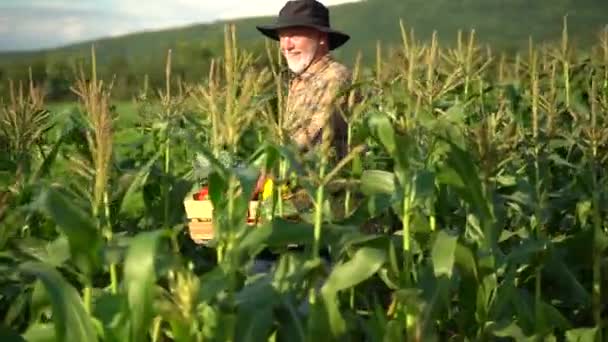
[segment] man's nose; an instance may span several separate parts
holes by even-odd
[[[281,40],[281,48],[285,50],[290,50],[294,48],[294,46],[293,41],[289,38],[291,37],[282,37]]]

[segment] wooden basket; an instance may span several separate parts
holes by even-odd
[[[198,244],[203,244],[214,238],[214,232],[212,219],[213,217],[213,208],[211,200],[195,200],[192,196],[188,196],[184,201],[184,205],[189,222],[188,225],[189,235],[194,242]],[[250,201],[248,213],[247,222],[250,225],[255,225],[256,221],[255,217],[258,205],[258,201]]]

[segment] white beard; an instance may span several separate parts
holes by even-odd
[[[289,68],[293,73],[297,74],[301,74],[310,64],[314,57],[315,53],[315,49],[311,49],[311,51],[300,51],[299,55],[295,56],[289,56],[289,53],[287,51],[284,55],[286,59]]]
[[[298,75],[302,73],[308,66],[312,60],[313,56],[312,54],[308,54],[306,55],[301,57],[297,59],[287,57],[287,65],[292,72]]]

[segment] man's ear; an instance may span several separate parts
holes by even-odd
[[[321,32],[320,33],[319,39],[320,41],[320,45],[328,45],[328,39],[329,37],[327,33]]]

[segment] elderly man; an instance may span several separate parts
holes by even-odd
[[[285,130],[287,134],[301,150],[307,150],[324,143],[323,139],[330,138],[328,143],[334,159],[342,158],[346,152],[346,123],[343,118],[347,96],[341,93],[351,85],[351,73],[346,67],[333,59],[329,52],[341,46],[349,40],[349,36],[330,27],[329,10],[322,4],[314,0],[296,0],[287,2],[280,12],[275,25],[256,26],[258,30],[271,39],[279,41],[282,53],[293,76],[290,82],[286,108]],[[264,257],[255,261],[253,273],[263,271],[272,265],[272,261],[264,262]],[[262,175],[258,181],[256,193],[261,190],[266,177]]]
[[[296,0],[287,2],[280,12],[277,22],[271,25],[257,26],[257,29],[269,38],[279,41],[281,50],[294,77],[290,81],[289,91],[287,100],[285,129],[288,137],[291,137],[300,149],[305,150],[322,143],[322,137],[329,138],[333,157],[339,159],[346,154],[346,124],[342,114],[347,98],[340,93],[351,84],[351,73],[346,67],[333,59],[329,52],[341,46],[351,38],[347,35],[330,27],[329,10],[322,4],[314,0]],[[263,176],[258,183],[258,190],[264,180]]]

